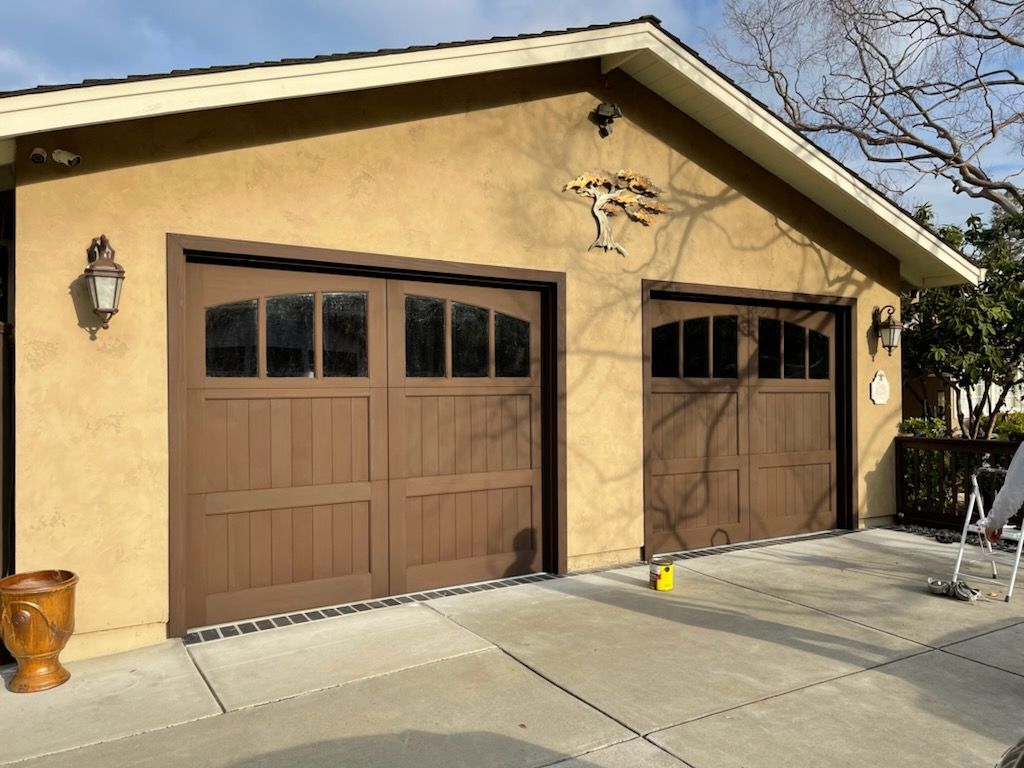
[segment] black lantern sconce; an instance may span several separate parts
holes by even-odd
[[[103,329],[109,328],[109,319],[117,313],[125,271],[114,259],[115,254],[105,234],[93,240],[87,252],[89,262],[82,276],[88,287],[94,313],[101,319]]]
[[[896,309],[891,305],[887,305],[881,308],[874,308],[872,315],[872,327],[882,347],[886,349],[890,357],[893,350],[898,348],[903,328],[903,324],[894,317]]]
[[[613,121],[623,116],[621,111],[616,104],[601,102],[594,110],[591,117],[598,127],[600,136],[604,138],[611,134]]]

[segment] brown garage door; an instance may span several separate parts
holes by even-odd
[[[187,440],[186,622],[193,626],[540,570],[539,297],[533,292],[427,284],[323,274],[192,264],[187,265]]]
[[[650,554],[827,529],[836,525],[835,353],[834,318],[830,312],[661,300],[650,302],[647,326],[652,354],[646,373],[650,394],[645,415],[648,443],[646,461],[646,544]]]

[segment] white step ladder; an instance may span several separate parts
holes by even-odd
[[[984,504],[978,483],[978,475],[986,475],[1005,478],[1006,470],[986,467],[971,475],[971,491],[961,536],[959,550],[952,579],[953,585],[959,580],[961,567],[964,557],[968,532],[979,535],[980,541],[979,546],[981,553],[980,559],[990,561],[993,580],[998,578],[995,555],[991,545],[985,535],[985,527],[979,523],[985,516]],[[1016,549],[1005,601],[1009,602],[1012,595],[1021,558],[1023,539],[1019,527],[1006,524],[1002,530],[1001,540],[1016,542]],[[973,518],[977,511],[977,519]]]

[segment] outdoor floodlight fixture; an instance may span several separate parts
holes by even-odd
[[[887,305],[881,308],[875,308],[872,313],[872,325],[874,332],[877,336],[882,347],[886,349],[890,357],[893,350],[898,348],[904,325],[894,317],[896,309],[891,305]]]
[[[614,120],[623,116],[621,111],[616,104],[601,102],[595,109],[593,113],[594,121],[597,123],[601,137],[604,138],[611,134],[612,130],[612,124]]]
[[[109,319],[117,313],[125,271],[114,259],[115,252],[104,234],[93,240],[87,252],[89,262],[82,276],[88,287],[94,313],[101,319],[103,329],[109,328]]]

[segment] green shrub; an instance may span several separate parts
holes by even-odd
[[[935,417],[928,418],[920,417],[904,419],[899,425],[898,429],[901,434],[908,434],[919,437],[924,437],[941,438],[950,436],[949,430],[946,423],[943,419]],[[1024,428],[1024,422],[1022,422],[1022,428]]]
[[[1024,441],[1024,413],[1020,412],[1000,414],[994,433],[999,439],[1017,442]]]

